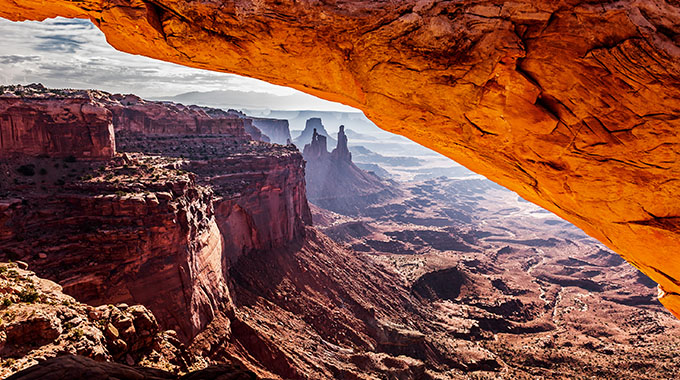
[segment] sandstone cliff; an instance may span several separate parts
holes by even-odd
[[[82,98],[94,103],[103,114],[109,128],[112,122],[122,152],[143,152],[157,155],[125,154],[106,160],[84,162],[77,156],[62,160],[25,151],[20,155],[0,161],[2,172],[8,174],[0,179],[0,258],[27,261],[42,275],[60,282],[68,293],[87,303],[138,302],[147,306],[158,315],[162,327],[176,329],[182,340],[187,341],[197,334],[219,313],[229,313],[231,307],[225,271],[241,254],[256,250],[280,248],[300,240],[304,235],[304,225],[312,222],[305,194],[304,165],[301,154],[292,146],[281,146],[253,141],[245,128],[252,120],[237,112],[159,102],[148,102],[133,95],[115,95],[93,90],[48,90],[41,86],[7,87],[22,97],[11,97],[24,113],[18,116],[31,115],[42,108],[34,102],[49,102],[55,110]],[[87,128],[75,122],[72,128]],[[40,143],[29,139],[26,146]]]
[[[119,132],[117,139],[121,151],[136,152],[173,157],[184,157],[186,161],[181,168],[196,174],[198,183],[208,186],[215,192],[214,206],[216,221],[223,238],[223,259],[226,264],[233,262],[242,254],[251,250],[280,248],[297,241],[304,236],[304,224],[311,224],[311,215],[307,202],[305,186],[305,165],[301,154],[292,146],[283,146],[251,141],[246,144],[239,144],[230,139],[223,139],[220,135],[184,136],[172,133],[149,135],[131,135]]]
[[[248,141],[252,138],[246,131],[246,125],[250,123],[247,119],[223,111],[193,106],[189,107],[175,103],[146,101],[133,95],[112,95],[106,106],[113,112],[114,124],[117,132],[121,132],[137,134],[154,135],[172,134],[177,135],[220,135],[238,142]]]
[[[501,4],[491,0],[448,2],[429,1],[377,2],[373,1],[294,3],[272,1],[217,3],[162,0],[151,2],[68,1],[1,0],[0,15],[13,20],[37,20],[55,16],[91,18],[117,49],[187,65],[241,74],[292,87],[362,109],[379,126],[409,138],[442,153],[569,220],[622,255],[661,285],[661,301],[680,316],[680,270],[677,195],[680,191],[677,145],[678,139],[677,101],[680,49],[678,45],[680,6],[674,1],[660,0],[605,2],[565,0],[538,3],[527,0]]]
[[[60,178],[50,183],[31,182],[18,173],[4,179],[2,188],[6,189],[0,203],[0,257],[4,260],[25,260],[43,276],[60,283],[66,292],[81,301],[93,304],[128,302],[142,303],[157,314],[162,325],[177,331],[182,339],[191,338],[208,323],[219,309],[228,308],[229,294],[222,273],[221,249],[223,242],[214,216],[211,190],[195,183],[191,175],[177,171],[167,159],[140,157],[119,157],[109,162],[87,163],[65,163],[51,159],[33,159],[32,164],[44,174],[37,177]]]
[[[35,97],[25,98],[23,94],[17,95],[7,87],[0,87],[0,158],[7,158],[18,155],[41,155],[64,158],[69,156],[89,160],[101,160],[111,158],[115,152],[112,119],[111,113],[93,97],[87,94],[77,97]]]

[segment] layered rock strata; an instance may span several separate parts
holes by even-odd
[[[292,146],[281,146],[258,142],[251,142],[245,145],[236,145],[218,138],[207,136],[200,138],[169,135],[150,138],[121,134],[119,141],[122,151],[134,151],[173,157],[185,157],[186,161],[182,168],[196,174],[198,182],[213,189],[215,197],[213,202],[217,224],[223,237],[223,259],[227,266],[247,251],[279,248],[300,240],[304,235],[304,226],[311,223],[311,215],[307,203],[305,181],[305,164],[300,153]]]
[[[58,95],[53,97],[21,97],[11,92],[5,92],[5,87],[0,87],[0,160],[19,155],[66,157],[74,157],[87,160],[104,160],[112,157],[115,153],[115,147],[111,112],[91,96],[73,97],[62,97]]]
[[[162,325],[176,330],[182,339],[190,338],[203,328],[218,310],[229,306],[228,291],[222,273],[222,238],[214,217],[211,189],[196,184],[191,174],[179,170],[180,163],[172,160],[139,156],[119,156],[110,161],[93,163],[73,162],[68,163],[55,159],[32,159],[31,163],[40,173],[30,177],[14,172],[9,164],[1,164],[11,175],[2,180],[3,195],[0,205],[0,257],[4,260],[23,260],[29,262],[41,275],[60,283],[66,292],[81,301],[93,304],[128,302],[142,303],[157,314]]]
[[[147,101],[133,95],[118,95],[111,96],[104,100],[113,114],[113,122],[117,130],[135,134],[143,134],[148,136],[172,134],[177,135],[219,135],[239,143],[251,140],[251,135],[246,132],[246,126],[252,127],[252,121],[234,114],[219,110],[194,106],[185,106],[177,103]],[[261,132],[252,130],[256,138],[261,137]]]
[[[33,155],[29,151],[0,163],[4,176],[0,181],[2,199],[0,211],[0,258],[29,261],[40,274],[62,283],[66,292],[87,303],[136,302],[146,305],[158,315],[162,327],[176,329],[181,339],[187,341],[199,332],[219,313],[228,313],[231,307],[226,276],[227,267],[245,252],[283,247],[302,238],[305,224],[312,223],[305,195],[304,162],[295,148],[253,141],[245,126],[253,122],[240,113],[171,103],[148,102],[133,95],[116,95],[90,90],[49,90],[39,85],[7,87],[30,116],[35,112],[33,100],[47,100],[56,108],[73,100],[85,99],[101,109],[110,127],[112,122],[122,151],[144,152],[155,155],[125,154],[107,160],[85,162],[74,156],[63,159]],[[80,131],[89,126],[76,123],[71,128]]]
[[[239,2],[224,4],[167,0],[148,2],[68,1],[1,0],[0,15],[13,20],[36,20],[57,16],[90,18],[107,36],[109,42],[118,49],[191,66],[241,74],[292,87],[362,109],[379,126],[407,137],[446,155],[576,224],[623,256],[660,284],[662,302],[680,316],[680,268],[678,228],[678,205],[677,124],[678,74],[680,51],[678,44],[680,9],[673,1],[586,2],[567,0],[538,3],[526,0],[500,4],[495,1],[426,2],[411,0],[397,3],[368,1],[335,3]]]

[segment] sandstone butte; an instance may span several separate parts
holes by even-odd
[[[677,162],[680,127],[680,5],[677,1],[651,0],[587,1],[582,0],[512,1],[365,1],[276,1],[86,0],[80,1],[0,0],[0,16],[12,20],[41,20],[50,17],[88,18],[105,33],[110,44],[119,50],[194,67],[239,74],[286,86],[361,109],[380,127],[405,136],[443,154],[574,223],[611,248],[660,284],[660,301],[676,315],[680,317],[680,189],[680,166]]]

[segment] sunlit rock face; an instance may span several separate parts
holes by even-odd
[[[118,49],[191,66],[241,74],[292,87],[362,109],[378,125],[434,149],[568,219],[621,254],[662,286],[662,302],[680,316],[680,238],[679,168],[677,164],[679,75],[678,25],[680,10],[675,2],[659,0],[606,2],[560,1],[537,2],[521,0],[510,3],[491,1],[400,1],[277,2],[271,1],[202,2],[172,0],[111,2],[102,0],[72,1],[0,0],[0,16],[14,20],[39,19],[57,16],[89,18],[103,30],[111,44]]]

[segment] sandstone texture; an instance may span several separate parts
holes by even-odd
[[[4,175],[0,180],[0,259],[28,261],[40,275],[59,282],[67,293],[86,303],[97,305],[104,303],[142,303],[157,314],[162,327],[176,330],[181,341],[188,342],[218,315],[229,312],[231,305],[226,274],[230,264],[248,251],[280,248],[304,238],[305,224],[311,224],[311,216],[306,199],[303,156],[292,146],[279,146],[253,140],[246,127],[253,121],[241,113],[172,103],[148,102],[133,95],[115,95],[93,90],[49,90],[39,85],[6,87],[18,104],[32,104],[37,99],[49,99],[56,108],[82,98],[93,100],[107,116],[122,152],[112,158],[84,161],[74,155],[63,159],[26,152],[1,161],[0,168]]]
[[[30,95],[28,99],[22,91],[5,91],[11,89],[0,86],[0,148],[0,158],[6,158],[18,155],[40,155],[65,158],[70,156],[88,160],[100,160],[110,158],[115,154],[115,146],[111,113],[93,97],[87,94],[77,97],[65,97],[58,94],[51,97]]]
[[[191,362],[183,346],[172,331],[161,331],[153,314],[142,305],[104,305],[95,307],[80,303],[62,292],[62,288],[54,282],[38,277],[32,272],[19,268],[17,264],[1,263],[0,268],[0,295],[2,302],[0,309],[0,375],[4,378],[14,372],[27,368],[52,357],[64,355],[81,355],[95,360],[144,365],[174,371],[186,371]]]
[[[124,155],[105,162],[66,162],[62,160],[45,158],[19,161],[25,166],[32,165],[37,173],[29,178],[14,171],[18,163],[4,163],[0,165],[8,174],[0,182],[3,192],[0,204],[0,255],[3,260],[25,260],[41,275],[59,282],[66,292],[81,301],[96,305],[104,303],[143,303],[158,315],[163,326],[177,331],[183,339],[193,336],[212,319],[217,309],[228,303],[228,290],[222,276],[221,248],[222,239],[214,217],[211,190],[197,184],[188,173],[175,168],[178,162],[166,159]]]
[[[625,0],[614,2],[573,0],[500,2],[496,1],[399,1],[281,2],[277,1],[197,2],[173,0],[108,2],[102,0],[72,1],[1,0],[0,16],[13,20],[38,20],[56,16],[90,18],[107,36],[109,42],[117,49],[195,67],[236,73],[287,86],[362,109],[378,125],[438,151],[569,220],[609,246],[660,284],[661,301],[680,316],[680,269],[677,196],[679,192],[677,156],[678,40],[680,9],[676,2],[661,0]]]
[[[195,174],[198,183],[212,189],[215,219],[222,237],[222,258],[226,268],[242,254],[249,251],[280,248],[299,240],[304,236],[305,224],[311,224],[311,215],[307,201],[305,185],[305,163],[301,155],[293,145],[283,146],[254,141],[243,142],[225,138],[219,134],[183,135],[169,132],[164,134],[146,133],[130,135],[125,132],[123,127],[120,134],[116,127],[117,139],[122,152],[138,152],[169,157],[184,157],[183,169]]]

